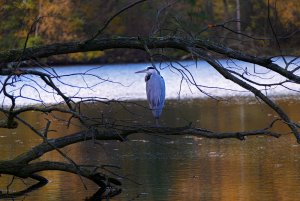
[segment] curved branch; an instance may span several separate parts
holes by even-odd
[[[48,139],[47,142],[44,142],[36,146],[27,152],[20,155],[15,158],[14,161],[18,161],[20,163],[28,163],[38,158],[42,155],[55,149],[61,148],[78,142],[92,140],[117,140],[122,141],[127,140],[127,137],[132,134],[142,133],[146,134],[173,135],[191,135],[199,137],[214,138],[218,139],[229,138],[235,138],[243,140],[246,136],[263,135],[278,137],[281,135],[270,131],[270,127],[265,128],[260,130],[247,131],[241,132],[215,132],[204,129],[191,127],[190,126],[184,127],[179,127],[173,128],[167,127],[163,127],[143,126],[139,125],[139,126],[123,128],[114,128],[103,130],[92,129],[75,133],[67,136],[54,139]]]
[[[102,189],[103,193],[107,187],[112,187],[112,184],[120,187],[121,183],[117,180],[97,171],[96,172],[94,167],[88,168],[85,166],[78,166],[80,171],[78,171],[78,168],[71,164],[60,162],[46,161],[30,163],[31,164],[21,164],[13,160],[11,161],[4,161],[0,162],[0,172],[6,174],[17,176],[23,178],[31,178],[40,182],[22,191],[17,192],[13,193],[0,194],[0,198],[11,198],[23,195],[27,193],[37,189],[43,186],[48,183],[48,180],[41,176],[36,174],[37,172],[49,170],[57,170],[71,173],[79,175],[88,179],[92,181],[98,185]],[[114,192],[120,192],[120,189],[115,188]],[[9,167],[9,169],[3,170]]]
[[[60,43],[35,47],[27,48],[23,52],[23,49],[4,51],[0,52],[0,63],[5,63],[17,61],[20,57],[21,60],[27,60],[47,57],[55,55],[65,54],[79,52],[95,51],[122,48],[127,48],[145,50],[144,44],[146,43],[149,49],[160,48],[172,48],[186,51],[186,47],[191,47],[209,50],[222,55],[235,59],[259,65],[274,71],[283,76],[297,83],[300,83],[300,77],[274,63],[270,58],[258,57],[229,48],[220,44],[216,44],[209,40],[197,39],[189,39],[181,37],[155,37],[143,38],[141,41],[141,37],[115,37],[111,38],[106,38],[94,39],[92,43],[87,43],[83,41]],[[0,69],[0,75],[3,75],[3,65]]]
[[[242,80],[241,80],[234,76],[224,68],[217,62],[215,60],[208,57],[205,52],[201,51],[198,49],[189,48],[190,51],[192,51],[200,57],[202,58],[206,61],[217,70],[220,74],[224,76],[224,78],[228,79],[251,92],[262,100],[280,116],[290,128],[291,130],[294,134],[296,138],[298,143],[300,143],[300,133],[299,133],[296,125],[292,122],[287,114],[276,104],[266,96],[259,90],[247,83]]]
[[[48,170],[58,170],[68,172],[82,176],[94,182],[101,187],[102,190],[98,193],[104,193],[105,189],[112,184],[118,186],[122,185],[119,181],[104,174],[98,171],[99,167],[83,165],[76,165],[69,163],[46,161],[41,161],[35,162],[33,161],[46,153],[78,142],[90,140],[118,140],[122,141],[127,139],[127,136],[137,133],[144,133],[150,135],[192,135],[200,137],[213,138],[221,139],[222,138],[236,138],[241,140],[245,140],[245,136],[262,135],[277,137],[281,136],[280,135],[269,130],[273,125],[275,121],[270,124],[269,127],[259,130],[239,132],[227,132],[223,133],[219,132],[214,132],[204,129],[198,128],[194,128],[190,126],[173,128],[165,127],[142,126],[140,125],[129,127],[114,125],[114,128],[111,124],[111,129],[100,130],[92,129],[53,139],[48,139],[42,143],[34,147],[30,150],[22,154],[11,160],[5,161],[0,161],[0,173],[5,174],[14,175],[18,177],[25,178],[30,177],[36,179],[40,179],[35,176],[37,172]],[[116,188],[109,195],[114,195],[120,193],[120,189]],[[105,171],[105,166],[101,167]]]
[[[16,198],[17,197],[23,196],[42,187],[46,185],[48,182],[49,181],[45,178],[41,176],[36,174],[33,174],[29,177],[31,178],[38,181],[39,182],[21,191],[15,192],[10,193],[10,192],[5,193],[1,192],[0,195],[0,199]]]
[[[79,169],[72,164],[70,164],[61,162],[47,161],[41,161],[43,162],[39,162],[31,163],[22,168],[22,175],[26,176],[27,175],[31,175],[38,172],[48,170],[57,170],[71,173],[80,175],[91,180],[101,187],[106,187],[106,185],[104,182],[109,180],[111,182],[117,185],[121,184],[114,179],[111,179],[107,178],[107,176],[98,172],[94,172],[93,170],[90,170],[79,165],[78,166],[80,170],[80,171],[77,170]]]
[[[135,2],[131,4],[130,4],[119,11],[110,17],[105,23],[102,28],[100,28],[96,34],[91,38],[86,41],[86,43],[88,43],[92,41],[97,37],[106,29],[113,19],[125,11],[137,5],[146,1],[148,0],[139,0]]]

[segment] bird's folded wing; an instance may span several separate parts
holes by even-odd
[[[147,81],[146,86],[147,98],[151,109],[160,109],[163,107],[165,99],[165,83],[163,79],[160,75],[152,75],[150,79]]]

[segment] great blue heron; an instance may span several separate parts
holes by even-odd
[[[165,83],[163,78],[160,74],[158,70],[151,66],[146,68],[147,69],[136,72],[137,73],[146,73],[145,79],[146,85],[147,101],[148,99],[149,106],[155,119],[157,127],[159,124],[159,120],[162,110],[164,106],[165,98]]]

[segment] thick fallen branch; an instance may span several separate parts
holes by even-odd
[[[48,141],[36,146],[27,152],[18,156],[14,160],[21,164],[28,163],[38,158],[42,155],[46,153],[54,150],[54,148],[62,148],[69,145],[79,142],[91,140],[117,140],[122,141],[127,140],[129,135],[141,133],[145,134],[166,135],[191,135],[199,137],[214,138],[220,139],[227,138],[236,138],[242,140],[244,140],[246,136],[263,135],[277,137],[281,136],[278,133],[270,131],[270,129],[273,125],[273,121],[270,126],[263,129],[250,131],[236,132],[215,132],[204,129],[198,128],[194,128],[189,126],[185,127],[177,127],[173,128],[169,127],[163,127],[141,126],[133,126],[125,128],[114,128],[102,130],[92,129],[76,133],[63,137],[52,139],[48,139]]]
[[[228,57],[231,58],[260,65],[277,73],[297,83],[300,83],[300,77],[272,62],[272,60],[268,58],[260,57],[241,52],[213,42],[208,40],[198,39],[190,39],[179,37],[151,37],[147,38],[133,37],[114,37],[108,38],[95,39],[90,42],[80,41],[75,42],[59,43],[41,46],[15,50],[11,50],[0,52],[0,63],[15,62],[21,60],[26,60],[42,58],[56,55],[80,52],[95,51],[101,51],[110,49],[125,48],[145,50],[145,43],[149,49],[160,48],[169,48],[180,49],[185,51],[187,47],[199,48],[209,50]],[[0,71],[0,75],[4,73]],[[1,69],[5,67],[2,65]]]
[[[83,131],[62,137],[50,139],[34,147],[30,150],[9,161],[0,161],[0,173],[5,174],[10,174],[22,177],[29,177],[33,174],[43,170],[47,170],[52,169],[70,172],[73,173],[78,173],[77,168],[72,164],[53,162],[31,162],[34,160],[51,151],[79,142],[91,140],[117,140],[122,141],[126,140],[129,135],[140,133],[158,135],[191,135],[199,137],[223,139],[224,138],[236,138],[242,140],[244,140],[246,136],[251,136],[258,135],[278,137],[281,135],[277,133],[269,130],[272,126],[259,130],[236,132],[214,132],[200,128],[186,127],[179,127],[175,128],[165,127],[139,126],[131,127],[120,129],[121,128],[100,130],[94,129]],[[94,173],[80,166],[80,175],[93,179]]]
[[[14,192],[5,192],[1,191],[0,194],[0,199],[9,199],[7,198],[13,199],[17,197],[23,196],[42,187],[48,183],[48,180],[43,177],[42,176],[33,174],[30,178],[31,178],[38,181],[36,184],[32,185],[25,189],[17,192],[13,191]]]
[[[237,132],[215,132],[204,129],[191,127],[192,126],[171,128],[172,127],[158,127],[138,125],[129,127],[106,125],[106,129],[101,128],[101,130],[94,128],[58,138],[48,139],[42,143],[34,147],[28,151],[18,156],[11,160],[0,161],[0,174],[13,175],[22,178],[32,178],[40,181],[37,184],[23,191],[16,193],[10,193],[2,195],[2,198],[14,197],[30,191],[42,186],[48,181],[44,178],[38,175],[39,172],[49,170],[57,170],[76,174],[86,178],[96,183],[100,188],[96,195],[105,193],[107,188],[112,189],[109,193],[111,196],[121,192],[121,190],[115,186],[120,186],[121,184],[118,180],[105,174],[99,170],[105,171],[111,174],[111,171],[107,171],[107,166],[99,166],[75,165],[72,163],[49,161],[34,161],[49,152],[80,142],[92,140],[117,140],[122,141],[127,140],[129,135],[141,133],[151,135],[175,135],[173,136],[191,135],[201,137],[222,139],[225,138],[236,138],[242,140],[244,140],[246,136],[253,136],[258,135],[278,137],[281,135],[270,130],[275,122],[275,121],[265,128],[260,130]]]
[[[0,173],[2,174],[13,175],[22,178],[30,178],[34,179],[38,181],[38,183],[22,191],[15,193],[8,193],[0,195],[0,198],[16,197],[28,192],[32,191],[45,185],[48,181],[47,179],[38,175],[39,172],[49,170],[57,170],[72,173],[86,178],[92,181],[97,184],[100,188],[104,190],[109,187],[113,187],[116,191],[120,191],[112,185],[119,186],[122,184],[118,180],[108,176],[102,173],[94,166],[87,167],[86,165],[82,166],[79,165],[76,167],[72,164],[65,163],[61,162],[49,161],[45,161],[29,163],[24,162],[26,161],[20,162],[17,157],[16,159],[4,161],[0,161]],[[39,155],[36,155],[36,158],[39,158]],[[77,170],[79,166],[79,171]]]

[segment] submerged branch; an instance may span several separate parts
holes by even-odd
[[[36,182],[38,183],[32,185],[25,189],[17,192],[5,192],[7,193],[1,192],[0,195],[0,199],[9,199],[7,198],[13,199],[17,197],[23,196],[42,187],[46,185],[48,182],[49,181],[45,178],[41,176],[36,174],[33,174],[29,177],[31,178],[39,182]]]

